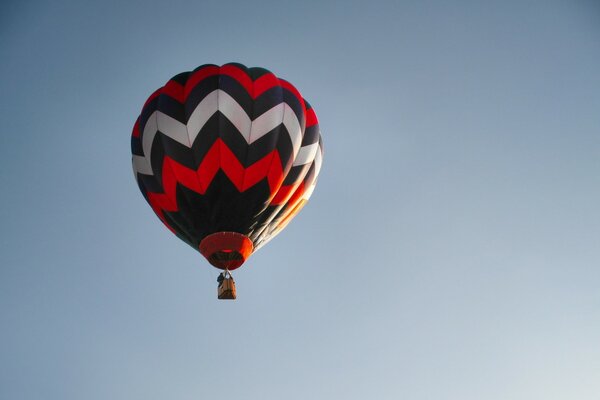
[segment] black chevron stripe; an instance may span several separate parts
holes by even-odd
[[[290,92],[279,87],[272,88],[261,95],[254,102],[250,97],[242,86],[235,80],[229,77],[225,76],[222,78],[231,84],[231,88],[219,87],[234,98],[252,119],[254,119],[270,109],[278,105],[282,102],[287,103],[294,111],[304,130],[305,119],[302,108],[295,95]],[[186,124],[189,118],[198,105],[208,94],[217,89],[215,76],[206,79],[196,86],[194,94],[194,99],[188,98],[184,107],[176,100],[165,94],[161,94],[147,104],[142,111],[139,118],[140,136],[140,141],[148,119],[154,111],[159,111],[173,118],[182,123]],[[318,133],[313,133],[313,126],[309,131],[309,139],[306,140],[307,145],[311,137]],[[305,141],[303,138],[303,146]]]
[[[291,185],[303,179],[309,168],[310,164],[305,164],[303,165],[293,166],[288,173],[284,179],[283,186]]]
[[[137,137],[132,134],[131,139],[131,151],[133,155],[136,155],[143,156],[143,150],[141,140],[141,135],[138,135]],[[139,123],[139,116],[138,118],[136,123]]]
[[[184,220],[174,218],[166,212],[163,212],[163,216],[169,225],[174,229],[176,234],[180,239],[189,244],[192,245],[194,242],[193,238],[187,233],[188,229],[189,223]],[[148,194],[149,188],[145,187],[141,180],[138,180],[138,185],[142,193],[148,202]]]
[[[170,81],[174,81],[183,86],[188,79],[192,72],[186,71],[188,72],[183,72],[176,75],[171,78]]]
[[[224,116],[219,111],[219,133],[221,138],[228,146],[244,166],[249,166],[263,157],[275,149],[279,151],[279,155],[282,161],[282,166],[290,162],[293,154],[293,146],[289,135],[285,127],[282,123],[261,138],[250,145],[248,145],[235,126]]]
[[[146,188],[148,192],[157,193],[163,193],[162,181],[157,180],[155,176],[138,173],[137,176],[138,182]]]
[[[160,94],[157,100],[155,109],[175,119],[176,120],[185,124],[188,120],[188,116],[186,115],[186,111],[182,104],[175,99],[165,94]]]
[[[247,68],[247,73],[250,78],[254,81],[256,81],[256,80],[264,75],[272,73],[268,70],[260,67],[249,67],[251,68]]]
[[[143,138],[144,130],[149,118],[152,114],[157,108],[158,102],[158,95],[148,103],[141,111],[139,118],[139,124],[140,140]]]
[[[191,115],[197,107],[200,102],[209,94],[215,90],[219,89],[219,81],[220,77],[218,75],[214,75],[206,78],[200,82],[192,89],[187,98],[184,105],[185,113],[185,119],[179,121],[186,123]]]
[[[165,212],[174,223],[177,228],[186,236],[193,239],[191,245],[196,249],[202,239],[209,234],[220,231],[251,232],[255,229],[256,225],[250,216],[263,214],[268,207],[267,203],[270,192],[266,178],[245,192],[240,193],[223,172],[219,171],[204,195],[199,194],[180,185],[177,186],[177,200],[179,207],[178,212]]]
[[[318,124],[315,124],[305,129],[301,146],[304,146],[316,143],[319,139],[319,128]]]
[[[220,66],[215,64],[202,64],[193,70],[192,73],[195,73],[203,69],[213,67],[220,68]]]

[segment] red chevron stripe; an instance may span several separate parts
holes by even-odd
[[[305,185],[304,180],[297,188],[296,190],[289,200],[287,201],[288,207],[295,207],[300,200],[305,191]]]
[[[246,72],[238,67],[233,65],[225,64],[220,69],[220,74],[229,76],[233,78],[239,82],[253,98],[253,83],[252,79],[248,76]]]
[[[290,202],[293,194],[294,196],[296,192],[300,187],[300,185],[304,186],[304,181],[300,181],[289,185],[281,186],[275,195],[272,201],[271,200],[271,205],[276,206],[285,204]],[[302,194],[304,191],[302,187]]]
[[[161,94],[167,95],[172,98],[176,100],[180,103],[183,103],[185,100],[185,88],[179,83],[171,79],[161,90]]]
[[[176,211],[178,208],[176,202],[174,202],[169,194],[164,194],[149,192],[147,192],[148,200],[151,207],[156,214],[166,227],[174,233],[176,233],[175,229],[167,222],[164,216],[164,211]],[[165,184],[165,180],[170,186],[173,180],[172,177],[173,173],[170,171],[163,165],[163,185]]]
[[[306,128],[313,126],[317,124],[318,124],[318,120],[315,111],[314,113],[314,109],[311,108],[306,110]]]
[[[142,109],[146,108],[147,105],[153,100],[161,93],[162,87],[153,92],[148,98],[144,104],[143,108]]]
[[[286,89],[292,93],[298,100],[302,106],[303,108],[303,114],[307,115],[306,114],[306,106],[304,102],[304,100],[299,91],[290,83],[285,80],[281,79],[279,79],[279,83],[282,88]]]
[[[210,65],[200,69],[192,74],[188,79],[185,84],[184,99],[186,99],[197,84],[198,84],[203,80],[210,76],[219,75],[219,67]]]
[[[139,123],[139,118],[138,116],[134,125],[132,133],[132,136],[137,138],[138,137],[140,136]]]
[[[252,93],[253,100],[255,99],[268,90],[274,87],[279,86],[279,79],[272,73],[268,73],[258,78],[254,83],[254,93]]]
[[[282,186],[276,194],[272,201],[271,200],[271,205],[275,206],[284,204],[289,198],[293,193],[295,189],[297,186],[297,184],[294,184],[290,185]]]
[[[245,169],[234,154],[221,139],[217,139],[204,158],[197,170],[189,169],[166,155],[163,161],[162,176],[163,193],[148,192],[148,200],[153,209],[165,225],[169,226],[163,215],[163,211],[178,211],[176,192],[177,183],[200,194],[204,194],[220,168],[241,193],[255,185],[263,179],[267,178],[270,191],[270,199],[277,193],[284,179],[284,173],[279,155],[276,149],[258,161]]]
[[[189,77],[184,86],[173,80],[169,80],[165,85],[154,92],[145,102],[144,107],[146,107],[153,99],[162,94],[166,95],[183,104],[193,89],[206,78],[217,75],[225,75],[234,79],[243,86],[250,96],[255,99],[268,90],[276,86],[280,86],[295,95],[303,106],[305,113],[306,109],[304,101],[299,91],[293,85],[286,81],[278,78],[273,73],[268,73],[262,76],[253,82],[246,72],[238,67],[233,65],[225,65],[221,67],[213,66],[207,66],[195,72]]]
[[[269,201],[273,200],[272,199],[283,183],[285,176],[281,160],[279,154],[277,150],[273,150],[273,155],[271,165],[268,172],[268,182],[271,194],[270,193]]]

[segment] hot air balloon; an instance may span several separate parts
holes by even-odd
[[[237,63],[221,65],[202,65],[194,70],[176,75],[147,99],[134,126],[131,139],[133,171],[140,191],[162,223],[177,236],[202,254],[215,267],[225,271],[226,284],[230,282],[230,271],[240,268],[250,255],[277,235],[303,207],[313,192],[322,163],[323,149],[317,118],[313,109],[293,85],[263,68],[249,68]],[[236,298],[234,293],[222,297]]]

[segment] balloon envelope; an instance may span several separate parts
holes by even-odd
[[[134,126],[131,140],[134,174],[141,192],[163,224],[181,239],[203,254],[211,264],[219,268],[232,270],[239,267],[255,251],[279,233],[304,205],[314,190],[322,161],[322,142],[315,112],[294,86],[263,68],[250,68],[232,63],[221,66],[203,65],[194,70],[176,75],[147,99]]]

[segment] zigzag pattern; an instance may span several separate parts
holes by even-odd
[[[195,109],[186,124],[158,110],[154,111],[146,122],[141,139],[143,156],[133,154],[134,172],[149,175],[153,175],[150,156],[154,140],[159,132],[178,143],[188,148],[192,148],[202,129],[213,115],[219,112],[232,123],[236,130],[249,146],[282,125],[285,129],[292,144],[294,157],[299,153],[303,135],[301,125],[290,106],[285,103],[280,103],[252,121],[241,106],[228,94],[221,90],[215,90],[204,98]],[[302,158],[294,160],[306,163],[308,158],[303,152]]]
[[[132,134],[132,162],[135,177],[144,196],[162,222],[179,237],[198,250],[198,244],[206,235],[223,230],[235,231],[247,235],[258,249],[278,233],[302,207],[314,189],[322,161],[322,143],[315,113],[292,85],[263,69],[245,67],[239,64],[228,64],[223,66],[207,65],[176,76],[148,98],[134,126]]]

